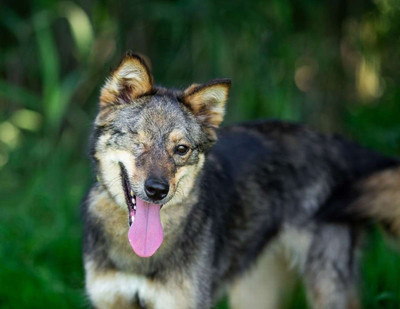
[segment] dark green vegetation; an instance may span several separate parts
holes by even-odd
[[[81,225],[79,221],[78,204],[91,180],[89,162],[86,156],[88,131],[95,113],[99,89],[111,67],[116,64],[125,50],[131,49],[150,56],[156,83],[170,86],[186,87],[193,81],[203,82],[215,77],[232,77],[233,83],[226,123],[255,118],[272,117],[306,122],[322,131],[339,132],[367,146],[391,155],[400,155],[400,7],[398,0],[352,1],[284,1],[280,0],[262,1],[130,1],[13,1],[5,0],[0,6],[0,308],[82,308],[86,305],[83,295],[83,277],[80,253]],[[365,241],[361,286],[363,303],[366,308],[400,308],[400,257],[383,242],[379,232],[374,230]],[[304,298],[297,296],[290,302],[290,308],[304,308]]]

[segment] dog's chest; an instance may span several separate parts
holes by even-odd
[[[164,280],[154,280],[147,277],[126,272],[111,270],[103,270],[97,269],[91,261],[87,261],[85,267],[87,272],[86,281],[86,287],[89,295],[94,305],[99,308],[144,308],[148,309],[152,308],[156,309],[160,308],[193,308],[194,300],[195,296],[191,287],[193,286],[187,278],[183,278],[176,274],[172,274]]]
[[[134,297],[133,301],[138,308],[145,308],[147,309],[152,308],[156,309],[161,308],[191,308],[192,306],[193,298],[192,291],[186,281],[181,278],[175,277],[172,275],[164,282],[159,282],[140,276],[129,276],[129,285],[132,289],[131,296],[133,292]]]
[[[129,285],[131,288],[130,295],[134,295],[132,301],[133,304],[138,308],[147,308],[145,309],[154,308],[172,308],[176,306],[176,295],[169,289],[167,285],[160,284],[144,277],[134,276],[130,276],[129,281]]]

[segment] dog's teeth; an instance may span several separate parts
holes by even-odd
[[[131,199],[131,200],[134,206],[136,203],[136,202],[134,198]]]
[[[133,205],[133,210],[137,211],[136,210],[136,205]]]
[[[133,224],[135,217],[133,216],[131,216],[131,224]]]
[[[134,195],[132,190],[130,190],[130,194],[132,198]]]

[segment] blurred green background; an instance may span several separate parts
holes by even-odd
[[[367,146],[387,154],[399,156],[400,150],[400,0],[353,1],[287,0],[256,1],[222,0],[154,1],[102,1],[1,0],[0,5],[0,308],[84,308],[88,306],[84,296],[81,257],[81,227],[78,205],[92,179],[87,152],[87,136],[97,109],[99,90],[109,71],[129,48],[151,58],[155,82],[168,86],[185,87],[194,82],[203,82],[216,77],[231,77],[233,82],[226,123],[258,118],[277,118],[304,122],[324,132],[339,132]],[[380,232],[374,229],[366,239],[363,252],[360,289],[364,307],[369,308],[400,308],[400,257],[383,242]],[[304,308],[305,304],[300,285],[287,307]]]

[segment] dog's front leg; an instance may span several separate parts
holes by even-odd
[[[86,288],[87,294],[93,306],[98,309],[109,308],[152,308],[157,309],[174,308],[179,309],[204,308],[196,300],[198,296],[195,290],[195,285],[191,279],[180,274],[172,275],[162,280],[150,279],[144,276],[118,270],[96,266],[93,261],[85,262],[86,280]]]
[[[141,299],[139,298],[138,293],[140,286],[144,283],[140,279],[127,273],[113,269],[99,266],[93,261],[85,261],[85,269],[86,275],[85,279],[86,293],[91,304],[97,309],[110,308],[110,309],[117,308],[140,308],[144,307]]]

